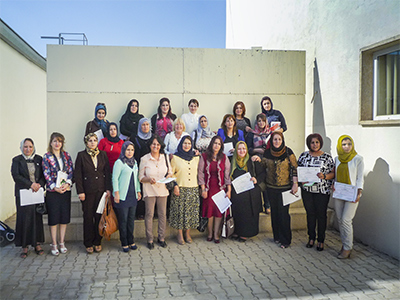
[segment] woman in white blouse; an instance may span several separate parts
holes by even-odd
[[[177,118],[174,122],[174,131],[167,134],[164,140],[165,148],[164,150],[166,154],[168,154],[171,160],[173,155],[176,151],[179,143],[182,137],[185,136],[189,135],[185,130],[187,129],[186,128],[185,124],[181,118]]]
[[[197,111],[199,107],[199,103],[197,99],[191,99],[188,104],[189,109],[189,113],[183,114],[181,118],[185,124],[186,128],[186,130],[190,135],[197,129],[198,119],[199,121],[199,116],[197,113]]]

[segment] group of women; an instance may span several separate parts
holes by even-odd
[[[337,258],[349,258],[352,247],[352,221],[362,192],[363,176],[363,159],[355,152],[353,139],[346,135],[339,138],[337,149],[338,156],[334,161],[330,155],[322,151],[323,141],[319,134],[312,134],[307,137],[306,143],[309,150],[302,153],[297,161],[292,150],[286,146],[283,133],[288,128],[281,112],[273,109],[272,99],[263,96],[260,103],[262,113],[257,115],[254,130],[249,119],[245,117],[246,108],[242,101],[235,102],[232,114],[226,114],[217,133],[211,130],[206,116],[197,114],[199,103],[195,98],[189,101],[189,112],[178,119],[172,112],[169,98],[160,99],[157,113],[149,119],[139,113],[139,101],[132,99],[120,121],[121,136],[116,123],[106,121],[107,112],[105,103],[97,103],[95,110],[95,119],[87,123],[84,140],[86,148],[77,154],[74,170],[71,157],[64,149],[65,138],[61,133],[53,133],[50,138],[48,151],[43,158],[35,154],[34,142],[28,138],[21,142],[21,154],[13,159],[12,172],[14,180],[17,211],[16,245],[22,247],[21,257],[28,256],[28,246],[32,245],[38,255],[44,254],[40,244],[44,242],[42,216],[35,205],[21,206],[19,190],[30,189],[35,192],[41,187],[46,188],[46,205],[52,242],[50,251],[54,255],[67,252],[64,239],[67,225],[70,221],[71,193],[70,189],[74,180],[82,207],[84,222],[84,243],[87,253],[100,252],[102,248],[98,227],[101,215],[95,212],[103,195],[112,199],[118,220],[121,245],[124,252],[137,249],[134,239],[134,220],[139,215],[144,215],[146,230],[147,247],[154,250],[153,219],[156,209],[158,218],[158,231],[157,242],[160,247],[167,247],[165,236],[167,220],[167,203],[170,202],[169,225],[178,230],[177,241],[181,245],[192,242],[190,230],[199,227],[199,216],[208,219],[207,241],[219,243],[223,216],[212,197],[223,190],[233,205],[226,211],[234,216],[235,232],[232,237],[242,242],[258,234],[259,213],[263,211],[262,198],[266,214],[270,212],[274,240],[282,248],[289,247],[292,239],[290,222],[289,205],[283,206],[282,192],[289,191],[296,195],[300,183],[307,219],[309,242],[305,245],[311,249],[317,241],[317,250],[323,251],[327,219],[326,213],[331,191],[335,189],[333,181],[355,185],[358,190],[357,199],[353,202],[335,199],[335,207],[338,218],[343,246]],[[319,167],[318,182],[298,182],[297,166],[306,167]],[[239,193],[235,190],[232,181],[248,172],[255,188]],[[224,149],[227,145],[231,150],[225,156]]]

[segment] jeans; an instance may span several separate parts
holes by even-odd
[[[325,239],[325,235],[327,224],[327,210],[330,194],[314,193],[302,190],[302,197],[304,206],[307,213],[307,224],[309,240],[316,240],[316,227],[318,227],[317,231],[318,233],[318,242],[323,243]]]
[[[118,219],[118,223],[120,238],[121,243],[122,247],[127,246],[134,244],[134,225],[136,210],[136,206],[137,205],[125,208],[114,208],[115,211]]]
[[[339,225],[340,235],[342,242],[344,250],[351,250],[353,247],[353,230],[352,221],[355,215],[359,202],[355,203],[343,200],[335,199],[335,210]]]

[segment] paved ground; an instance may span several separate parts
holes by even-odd
[[[201,237],[194,239],[194,244],[181,246],[172,240],[167,240],[168,248],[164,249],[157,246],[151,251],[146,248],[143,240],[138,241],[139,249],[128,254],[121,252],[118,241],[103,242],[104,251],[98,254],[87,255],[81,242],[67,243],[70,253],[56,257],[49,255],[49,246],[45,245],[46,254],[38,257],[32,250],[26,259],[19,258],[19,250],[12,245],[1,249],[1,287],[0,291],[1,299],[163,299],[167,298],[182,299],[265,299],[273,298],[312,299],[399,299],[400,293],[399,266],[398,261],[360,244],[355,244],[351,260],[338,260],[335,255],[340,248],[339,235],[334,231],[328,231],[325,249],[322,253],[305,247],[306,239],[306,231],[293,232],[293,245],[287,249],[281,249],[271,241],[271,234],[262,234],[244,243],[231,240],[224,240],[219,245],[207,242]]]

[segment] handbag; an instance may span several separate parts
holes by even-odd
[[[207,227],[208,223],[208,218],[206,217],[202,217],[200,214],[199,221],[199,226],[197,228],[199,232],[204,232]]]
[[[221,236],[224,238],[228,238],[233,234],[235,229],[234,226],[234,218],[233,220],[231,209],[229,209],[230,213],[230,217],[231,218],[227,219],[227,212],[225,211],[224,217],[224,221],[223,225],[222,232]]]
[[[47,210],[46,205],[45,203],[41,203],[35,206],[37,207],[35,208],[37,213],[42,215],[47,214]]]
[[[112,234],[118,230],[118,223],[116,215],[112,206],[111,201],[109,197],[106,198],[106,203],[99,224],[99,234],[104,237],[108,240],[110,240]]]

